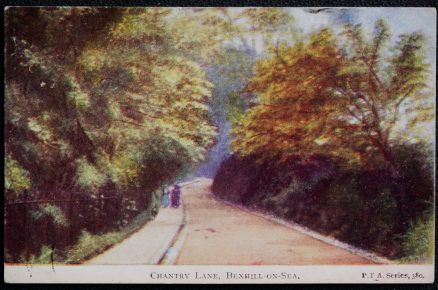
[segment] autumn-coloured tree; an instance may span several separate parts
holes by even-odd
[[[402,135],[396,133],[402,108],[409,126],[414,127],[416,122],[429,121],[433,118],[433,105],[427,92],[428,66],[425,62],[424,37],[419,33],[402,35],[392,49],[388,49],[389,30],[383,21],[377,21],[372,39],[364,38],[360,25],[354,26],[347,26],[341,39],[337,38],[327,29],[311,34],[307,40],[298,42],[291,46],[280,45],[272,49],[269,57],[258,62],[256,66],[256,74],[248,86],[248,91],[257,94],[259,102],[247,111],[233,130],[232,148],[242,155],[254,154],[263,159],[272,160],[276,158],[287,160],[296,156],[308,156],[318,154],[332,157],[352,166],[386,167],[392,178],[387,182],[392,185],[393,196],[397,201],[397,207],[403,220],[408,218],[403,205],[413,192],[408,192],[404,186],[402,162],[393,155],[396,148],[409,140]],[[413,107],[415,118],[410,117],[405,107]]]
[[[248,111],[234,131],[234,150],[245,154],[258,153],[267,157],[279,154],[285,158],[292,155],[324,153],[343,158],[353,163],[379,158],[391,168],[394,176],[400,175],[390,151],[393,145],[401,142],[401,136],[393,134],[400,116],[400,110],[403,105],[416,104],[419,108],[416,121],[423,121],[431,118],[431,106],[424,106],[424,101],[429,99],[426,92],[427,72],[424,50],[424,37],[418,33],[401,36],[392,51],[387,49],[388,43],[389,31],[384,21],[377,21],[372,39],[368,40],[363,35],[361,26],[347,26],[344,33],[345,39],[342,43],[327,30],[314,33],[305,41],[300,41],[289,47],[282,45],[272,49],[270,57],[257,63],[256,75],[249,84],[248,91],[255,93],[259,96],[259,103]]]
[[[337,111],[338,100],[332,96],[332,88],[340,83],[339,73],[343,63],[342,56],[331,33],[327,29],[310,36],[308,41],[301,41],[289,47],[283,44],[271,49],[271,55],[266,59],[260,60],[256,66],[256,74],[248,86],[247,90],[252,93],[256,93],[258,97],[258,103],[247,111],[233,131],[234,140],[232,144],[234,151],[245,154],[257,153],[264,157],[269,158],[281,154],[285,159],[289,156],[318,151],[320,146],[316,141],[327,128],[327,113]]]

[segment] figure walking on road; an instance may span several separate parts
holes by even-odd
[[[169,191],[167,187],[164,187],[163,191],[162,200],[162,204],[163,208],[167,208],[169,205]]]
[[[178,184],[175,184],[175,185],[172,191],[171,196],[171,206],[174,208],[178,208],[180,205],[180,197],[181,193],[180,188]]]

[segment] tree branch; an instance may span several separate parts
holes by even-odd
[[[279,43],[277,42],[275,46],[275,47],[274,51],[277,57],[280,61],[285,67],[288,67],[288,64],[280,54],[279,49]]]

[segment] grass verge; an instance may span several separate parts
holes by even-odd
[[[53,255],[53,263],[60,264],[79,264],[105,251],[111,247],[119,243],[137,231],[148,222],[153,219],[149,211],[144,211],[135,217],[131,223],[118,231],[114,231],[101,234],[92,234],[85,230],[83,230],[76,244],[65,252],[64,255]],[[52,249],[46,245],[41,248],[40,254],[36,256],[32,255],[26,263],[33,264],[52,264]]]

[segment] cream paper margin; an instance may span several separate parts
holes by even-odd
[[[115,265],[85,266],[81,265],[73,266],[56,265],[52,266],[18,265],[5,265],[4,274],[5,283],[127,283],[140,283],[163,284],[176,283],[180,284],[189,283],[203,284],[264,283],[291,283],[295,284],[306,283],[371,283],[375,284],[386,283],[434,283],[434,265],[388,265],[366,266],[361,265],[337,266],[212,266],[163,266],[141,265],[127,266]]]

